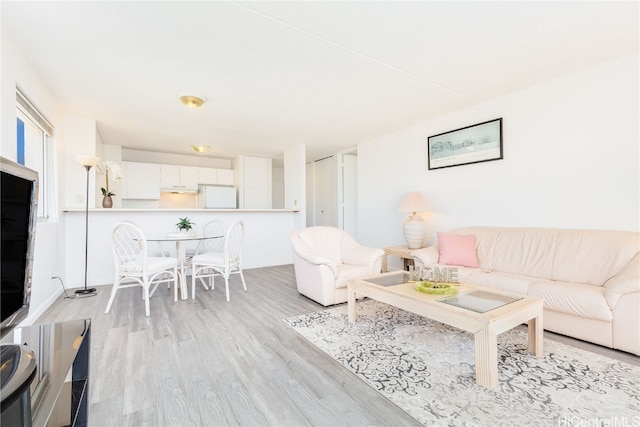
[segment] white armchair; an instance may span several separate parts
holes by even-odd
[[[347,301],[347,287],[348,281],[362,276],[380,273],[383,254],[383,250],[360,245],[344,231],[338,228],[322,226],[315,226],[292,232],[290,236],[293,250],[295,273],[298,291],[309,298],[325,306],[341,303]]]

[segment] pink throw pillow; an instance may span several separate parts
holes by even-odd
[[[476,240],[474,235],[457,235],[438,232],[439,250],[439,263],[449,265],[458,265],[467,267],[478,268],[479,266],[476,253]]]

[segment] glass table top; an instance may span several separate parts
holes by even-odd
[[[484,313],[522,299],[522,297],[513,297],[480,290],[476,290],[471,292],[458,294],[456,295],[440,299],[437,301],[447,304],[480,313]]]
[[[383,286],[391,286],[400,284],[408,282],[409,277],[407,272],[402,271],[392,273],[370,278],[364,279],[364,281]]]

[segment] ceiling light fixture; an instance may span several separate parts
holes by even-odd
[[[209,146],[193,145],[192,146],[192,147],[195,151],[199,153],[203,153],[209,150],[210,147]]]
[[[204,99],[196,96],[190,95],[183,95],[179,97],[180,102],[184,105],[191,108],[197,108],[203,105],[205,101]]]

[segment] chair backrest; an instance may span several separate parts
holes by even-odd
[[[224,241],[224,252],[225,264],[230,265],[239,265],[240,261],[244,236],[244,225],[242,221],[233,222],[226,233]]]
[[[294,250],[303,251],[305,250],[314,252],[318,255],[338,263],[342,263],[343,241],[350,241],[352,240],[348,234],[339,228],[326,226],[313,226],[299,230],[294,231],[292,241]]]
[[[120,222],[115,225],[112,234],[113,251],[116,270],[116,274],[144,274],[146,265],[147,242],[143,232],[134,224],[130,222]]]
[[[204,228],[203,233],[204,237],[224,236],[220,238],[212,239],[203,241],[201,246],[198,252],[208,252],[212,251],[217,252],[223,252],[226,230],[225,224],[222,221],[214,220],[207,223]]]

